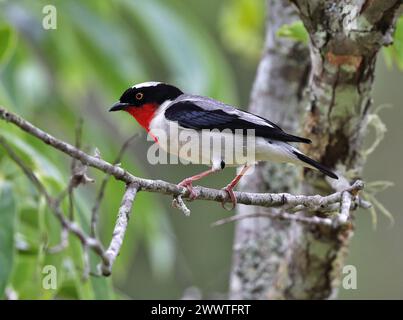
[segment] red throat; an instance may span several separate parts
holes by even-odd
[[[137,120],[139,124],[143,127],[149,132],[149,125],[154,115],[157,108],[157,104],[153,104],[151,103],[149,104],[144,104],[143,106],[139,107],[129,107],[127,110],[128,114],[129,113]]]

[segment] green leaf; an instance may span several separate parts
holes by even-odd
[[[7,25],[4,25],[0,26],[0,65],[6,64],[9,60],[14,52],[16,47],[16,35],[14,31]]]
[[[16,205],[11,186],[7,183],[2,183],[0,186],[0,299],[3,295],[13,269],[14,259],[14,235],[16,216]]]
[[[19,299],[36,299],[40,294],[41,286],[38,269],[38,263],[36,255],[30,255],[18,254],[15,260],[15,264],[12,277],[12,286],[18,293]]]
[[[97,1],[93,2],[81,2],[67,1],[63,3],[63,11],[69,13],[64,16],[74,28],[75,45],[80,44],[79,49],[87,60],[80,64],[79,68],[83,65],[87,68],[94,68],[94,71],[108,77],[108,84],[107,89],[122,90],[122,85],[126,86],[137,78],[146,77],[145,66],[136,58],[137,54],[136,41],[133,41],[127,32],[118,24],[111,23],[109,14],[115,14],[110,11],[106,16],[101,12]],[[54,38],[53,46],[59,46],[60,41],[58,36]],[[79,76],[86,75],[84,78],[89,77],[78,68],[77,72]],[[62,46],[67,53],[71,52],[71,47]],[[122,57],[133,57],[133,59],[122,59]]]
[[[220,26],[219,30],[226,46],[233,51],[242,57],[255,61],[259,58],[262,50],[264,37],[264,18],[265,6],[264,1],[236,0],[235,1],[225,2],[222,8],[219,19]]]
[[[21,154],[22,159],[28,163],[34,166],[34,172],[40,180],[43,178],[47,179],[48,181],[53,180],[57,182],[58,184],[63,185],[65,182],[62,174],[54,164],[42,153],[17,135],[11,132],[4,131],[2,134],[12,146],[18,150]]]
[[[77,289],[84,299],[94,299],[101,300],[112,299],[114,296],[114,292],[111,280],[110,278],[102,277],[95,277],[91,276],[90,279],[84,282],[82,280],[82,272],[77,272],[76,273],[76,285]],[[89,232],[90,218],[89,214],[91,210],[86,198],[81,194],[77,194],[76,197],[77,220],[82,227],[84,231]],[[82,245],[73,245],[78,242],[76,238],[71,247],[74,256],[75,255],[81,259],[81,261],[75,260],[76,266],[79,266],[80,271],[83,270],[82,260],[83,254]],[[100,262],[100,258],[90,250],[89,254],[90,260],[90,269],[95,273],[97,269],[97,266]]]
[[[388,68],[392,68],[394,62],[400,70],[403,71],[403,17],[400,17],[397,21],[395,30],[394,37],[393,45],[386,47],[382,50],[385,62]]]
[[[302,22],[303,21],[297,21],[291,24],[286,24],[280,27],[277,31],[277,36],[282,37],[293,39],[293,40],[302,42],[303,43],[308,43],[309,38],[308,33],[305,28]]]
[[[398,64],[399,69],[403,71],[403,17],[400,17],[397,22],[396,29],[394,36],[394,42],[393,47],[395,48],[396,56],[395,55],[397,66]]]

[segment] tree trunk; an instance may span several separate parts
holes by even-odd
[[[341,178],[339,185],[356,179],[361,174],[365,159],[362,151],[368,115],[372,101],[371,94],[376,58],[380,48],[391,43],[396,19],[402,2],[398,0],[337,1],[321,0],[293,0],[295,6],[284,0],[279,1],[269,0],[268,6],[267,38],[263,57],[259,66],[251,97],[250,110],[279,124],[292,133],[301,133],[314,142],[304,147],[304,152],[331,168],[336,169]],[[230,284],[230,297],[240,299],[323,299],[335,296],[340,279],[341,270],[353,229],[351,224],[347,227],[322,227],[289,223],[260,218],[239,220],[235,233],[233,267]],[[298,169],[270,164],[259,164],[253,174],[246,177],[241,186],[243,190],[263,192],[284,192],[301,190],[305,193],[328,193],[331,185],[318,172],[304,169],[302,176]],[[310,36],[309,49],[293,41],[276,37],[276,31],[280,26],[297,20],[299,15]],[[308,81],[308,100],[301,100],[302,94]],[[243,206],[239,210],[239,214],[249,213],[254,209]]]
[[[264,52],[257,73],[251,96],[250,111],[267,118],[280,125],[287,131],[297,134],[303,110],[300,104],[303,90],[305,87],[309,72],[309,54],[307,46],[284,38],[275,37],[278,28],[285,24],[289,24],[299,20],[296,10],[285,0],[273,0],[268,2],[267,31]],[[230,298],[239,299],[254,299],[277,298],[282,289],[278,287],[283,285],[282,274],[287,268],[286,261],[292,241],[293,229],[300,226],[287,222],[262,218],[240,220],[237,224],[235,235],[233,268],[231,278]],[[245,191],[264,192],[299,192],[299,178],[298,169],[294,167],[267,163],[260,163],[255,167],[255,171],[241,180],[240,188]],[[245,214],[255,212],[265,212],[273,209],[239,206],[239,214]]]

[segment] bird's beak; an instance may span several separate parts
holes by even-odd
[[[123,110],[130,104],[126,103],[123,103],[118,101],[118,102],[115,103],[109,110],[109,112]]]

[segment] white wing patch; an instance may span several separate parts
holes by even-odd
[[[250,122],[263,126],[268,126],[266,127],[274,128],[272,125],[259,117],[249,113],[244,112],[240,110],[236,110],[239,117],[244,120]]]

